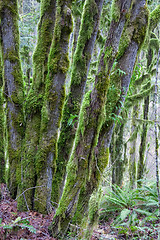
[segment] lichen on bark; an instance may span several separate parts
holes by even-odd
[[[1,7],[1,31],[2,51],[3,73],[4,85],[4,89],[3,93],[6,100],[7,106],[7,116],[6,121],[7,121],[8,151],[9,163],[8,186],[12,197],[16,198],[18,181],[17,174],[17,167],[20,163],[21,148],[21,144],[24,132],[24,127],[23,104],[24,99],[23,96],[23,80],[20,60],[19,53],[19,40],[18,17],[18,8],[16,0],[10,1],[11,0],[0,1]]]
[[[58,0],[57,3],[56,14],[56,18],[53,39],[49,55],[48,64],[48,72],[46,80],[45,92],[43,105],[41,115],[42,116],[41,121],[40,136],[39,145],[36,157],[36,165],[37,181],[37,185],[45,185],[43,193],[42,190],[37,188],[35,191],[35,199],[41,199],[42,204],[38,201],[35,200],[34,207],[37,210],[44,213],[52,210],[50,202],[51,202],[52,179],[56,169],[57,149],[58,132],[60,125],[65,97],[65,81],[67,72],[69,67],[68,50],[70,33],[72,32],[72,25],[71,6],[72,0],[65,1]]]
[[[109,85],[109,75],[118,50],[119,42],[124,25],[125,21],[125,16],[122,14],[118,22],[112,21],[106,42],[104,52],[101,57],[99,66],[95,81],[94,89],[90,92],[85,95],[80,112],[78,128],[76,134],[74,146],[70,159],[67,166],[67,175],[66,182],[60,202],[53,220],[53,224],[50,228],[54,237],[59,236],[65,237],[64,236],[68,228],[68,225],[75,212],[81,189],[85,186],[86,182],[91,179],[93,170],[95,166],[95,162],[92,157],[94,151],[97,144],[99,134],[104,120],[106,97]],[[127,4],[127,10],[130,6],[130,4]],[[114,40],[116,40],[116,45],[114,41]]]
[[[29,208],[33,209],[34,205],[33,201],[34,195],[34,189],[36,183],[35,158],[36,153],[38,148],[39,140],[40,129],[41,117],[41,111],[43,103],[45,83],[48,70],[48,66],[47,65],[49,52],[53,36],[53,32],[55,20],[56,0],[41,0],[41,14],[39,23],[38,28],[38,34],[37,45],[33,55],[33,82],[25,103],[26,125],[25,132],[25,136],[23,144],[23,151],[21,165],[21,170],[18,171],[21,176],[21,180],[19,184],[19,194],[28,188],[33,188],[25,193],[25,197]],[[18,206],[19,210],[27,210],[24,197],[22,196],[18,198]]]
[[[63,119],[62,119],[60,135],[58,143],[58,147],[57,170],[55,179],[53,182],[53,194],[52,192],[54,202],[58,202],[61,195],[64,183],[65,174],[65,170],[73,144],[75,136],[75,132],[77,127],[77,122],[75,122],[74,126],[68,124],[70,117],[73,116],[78,117],[83,96],[88,73],[91,59],[98,30],[100,15],[103,3],[103,0],[98,1],[96,0],[86,0],[83,9],[81,24],[78,37],[77,44],[73,58],[72,68],[71,73],[71,79],[70,92],[67,98],[64,106]]]

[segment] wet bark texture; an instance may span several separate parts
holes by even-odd
[[[129,172],[130,186],[131,188],[135,188],[136,186],[136,168],[137,164],[136,159],[136,152],[137,138],[137,134],[138,132],[136,119],[138,118],[139,113],[139,109],[138,102],[134,107],[133,105],[132,114],[131,128],[130,135],[134,135],[133,139],[130,140],[130,144],[129,159]]]
[[[104,118],[104,110],[106,102],[106,98],[109,85],[109,75],[118,50],[119,42],[124,27],[125,21],[125,17],[123,14],[119,14],[119,18],[112,20],[106,43],[104,52],[101,57],[97,75],[95,79],[95,85],[93,91],[86,94],[83,101],[80,113],[78,129],[77,129],[74,148],[71,155],[67,168],[67,175],[66,182],[62,196],[52,224],[51,229],[53,236],[64,236],[68,228],[68,225],[71,220],[76,209],[79,196],[81,189],[86,186],[86,182],[89,183],[94,174],[93,171],[95,168],[95,163],[92,158],[97,142],[100,130],[102,126]],[[119,12],[121,11],[123,4],[121,0],[115,3],[118,4]],[[129,3],[124,6],[127,11],[131,5]],[[99,184],[94,182],[92,190]],[[88,204],[88,195],[87,193],[86,204]],[[91,180],[91,184],[93,183]]]
[[[40,139],[39,146],[36,158],[37,186],[45,185],[45,189],[36,188],[35,193],[35,204],[34,208],[40,212],[52,211],[51,204],[51,195],[53,174],[55,173],[56,165],[57,154],[57,150],[58,132],[60,125],[65,97],[65,82],[66,76],[69,66],[68,52],[69,42],[70,33],[72,32],[72,25],[71,6],[72,0],[66,1],[58,1],[57,4],[56,21],[55,23],[54,34],[49,56],[48,65],[48,73],[46,83],[44,101],[42,110],[42,114],[40,134]],[[38,199],[43,199],[43,205],[38,201]]]
[[[26,120],[25,137],[23,145],[23,149],[21,169],[21,183],[19,186],[19,193],[21,193],[28,188],[33,188],[25,193],[25,196],[29,209],[33,209],[34,205],[34,201],[33,203],[36,181],[35,158],[38,147],[40,134],[41,112],[45,88],[46,77],[48,72],[48,57],[53,36],[53,31],[55,22],[55,18],[56,0],[41,0],[41,14],[40,21],[38,27],[38,35],[37,46],[34,53],[33,58],[33,81],[32,86],[27,97],[25,106],[26,116]],[[24,197],[23,196],[18,199],[18,206],[19,210],[27,210]]]
[[[110,149],[111,149],[110,154],[112,170],[112,182],[113,186],[115,184],[119,186],[122,186],[123,176],[125,169],[125,164],[126,164],[123,153],[124,149],[123,150],[124,142],[124,133],[125,121],[120,124],[117,123],[115,127],[114,132],[112,136],[112,139]]]
[[[4,1],[0,1],[1,7],[1,31],[2,53],[4,77],[4,97],[6,98],[7,106],[7,120],[8,142],[8,152],[9,162],[8,185],[12,197],[15,198],[17,193],[17,185],[19,180],[18,178],[19,174],[18,172],[20,163],[20,159],[22,139],[24,131],[23,107],[23,85],[22,74],[19,55],[19,41],[18,18],[18,14],[17,1],[16,0]]]
[[[57,170],[55,180],[53,183],[53,191],[54,201],[58,202],[63,190],[66,168],[66,167],[73,144],[74,139],[77,126],[77,122],[73,125],[69,125],[68,122],[71,116],[75,116],[75,120],[78,120],[78,117],[82,100],[84,94],[90,63],[99,26],[99,22],[103,3],[103,0],[86,0],[84,6],[84,10],[82,14],[82,17],[78,40],[75,52],[73,59],[71,78],[70,92],[66,100],[64,107],[63,117],[61,127],[60,135],[58,143],[58,147]]]
[[[125,28],[122,35],[120,44],[119,49],[117,68],[125,72],[127,74],[117,77],[116,70],[114,75],[111,79],[110,86],[115,85],[115,91],[113,92],[109,90],[107,94],[106,111],[106,120],[101,129],[98,140],[97,146],[94,150],[94,154],[90,155],[94,163],[92,166],[92,173],[90,178],[86,184],[85,190],[83,193],[83,198],[88,200],[88,194],[94,191],[98,188],[101,177],[104,170],[107,164],[108,160],[108,153],[107,149],[109,149],[111,138],[115,123],[114,119],[110,117],[113,112],[114,116],[119,114],[126,95],[128,90],[130,81],[135,64],[138,50],[139,50],[145,38],[146,30],[143,32],[143,36],[140,42],[135,41],[135,35],[138,34],[134,31],[138,26],[139,31],[139,35],[141,35],[141,31],[145,25],[147,30],[148,22],[148,11],[145,7],[145,1],[141,1],[140,3],[137,3],[136,7],[132,9],[131,17],[129,22]],[[124,43],[125,33],[129,31],[131,32],[130,38],[128,44],[125,48],[122,56],[122,50]],[[81,213],[87,209],[87,200],[83,205],[77,204],[83,206]],[[142,16],[143,21],[143,25],[141,20],[137,21],[137,25],[132,25],[136,19],[141,18]],[[130,28],[131,24],[133,27],[133,29]],[[112,97],[113,94],[114,100]]]
[[[5,144],[4,137],[5,139],[4,122],[4,105],[3,88],[3,81],[2,72],[2,68],[1,57],[0,60],[0,183],[5,183],[5,154],[4,156],[5,151],[4,144]]]

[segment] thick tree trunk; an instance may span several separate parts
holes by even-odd
[[[119,49],[119,53],[117,57],[118,61],[115,72],[111,79],[110,86],[109,90],[107,94],[106,113],[106,121],[103,125],[100,132],[97,146],[94,151],[94,153],[89,155],[93,163],[90,175],[91,176],[86,183],[84,190],[82,189],[79,199],[78,207],[80,210],[81,215],[85,213],[88,208],[88,200],[90,196],[94,191],[98,189],[101,177],[107,165],[109,156],[109,148],[116,117],[119,113],[121,109],[122,103],[124,102],[129,86],[130,81],[135,64],[137,56],[137,54],[140,49],[145,38],[146,31],[148,24],[148,11],[145,7],[145,1],[140,1],[132,11],[131,18],[124,30],[121,39]],[[130,39],[128,39],[128,44],[124,46],[126,32],[130,31]],[[117,75],[117,69],[120,69],[127,74]],[[139,37],[137,36],[141,37],[141,41],[136,41],[135,37]],[[135,31],[139,25],[139,31],[135,33]],[[136,23],[134,26],[136,19],[140,19]],[[145,28],[143,35],[141,30]]]
[[[22,139],[24,132],[24,128],[23,105],[24,101],[23,86],[23,80],[20,61],[19,52],[19,41],[18,18],[18,9],[16,0],[4,0],[0,1],[1,11],[1,29],[2,51],[3,68],[4,76],[4,81],[5,85],[4,90],[4,95],[6,99],[7,105],[7,119],[8,141],[8,150],[9,162],[8,185],[9,189],[13,198],[15,198],[17,193],[17,184],[22,180],[19,178],[20,174],[20,160]]]
[[[69,67],[68,50],[70,33],[72,32],[72,27],[71,6],[72,0],[65,1],[59,0],[57,3],[56,21],[54,30],[54,34],[49,57],[48,66],[48,72],[45,91],[44,102],[42,110],[41,128],[40,135],[40,141],[36,159],[37,185],[43,185],[46,187],[44,189],[36,188],[35,193],[35,205],[34,207],[37,211],[42,212],[50,211],[52,210],[50,202],[51,202],[51,195],[53,174],[55,173],[56,166],[57,152],[57,148],[58,132],[62,116],[62,112],[65,98],[65,81],[67,72]]]
[[[68,228],[68,225],[71,220],[76,209],[79,196],[81,190],[85,185],[86,181],[90,180],[92,176],[92,170],[95,169],[95,163],[92,158],[97,142],[100,130],[102,126],[104,119],[105,114],[104,111],[106,100],[107,93],[109,85],[109,75],[118,50],[119,41],[124,27],[125,21],[125,15],[121,14],[122,7],[123,5],[122,1],[115,1],[113,7],[117,9],[116,15],[114,11],[112,17],[113,17],[105,46],[105,50],[101,57],[97,75],[96,74],[95,85],[93,91],[86,94],[81,108],[79,122],[75,140],[74,148],[67,166],[67,174],[66,183],[64,188],[62,197],[55,215],[51,229],[53,236],[64,236]],[[131,4],[127,3],[125,7],[126,12],[127,12]],[[87,203],[88,205],[88,199],[86,199]]]
[[[39,141],[40,130],[41,116],[41,111],[43,103],[43,97],[44,95],[46,78],[48,70],[48,57],[53,36],[53,31],[55,22],[55,18],[56,0],[41,0],[41,14],[40,21],[38,27],[38,36],[37,45],[33,57],[33,82],[27,98],[25,107],[26,113],[26,122],[25,137],[23,145],[23,149],[21,169],[21,183],[19,186],[19,193],[20,193],[29,188],[33,188],[25,192],[25,197],[29,208],[33,210],[33,202],[36,180],[35,161],[35,157],[37,152]],[[18,206],[19,210],[27,210],[24,197],[18,198]]]
[[[77,123],[73,124],[69,124],[69,119],[73,116],[75,121],[78,119],[81,103],[83,97],[89,69],[91,58],[94,48],[95,41],[97,36],[99,25],[100,16],[103,3],[104,0],[86,0],[84,6],[78,40],[73,60],[71,76],[71,81],[70,92],[67,98],[64,108],[63,116],[60,135],[58,143],[58,147],[57,170],[55,178],[53,182],[53,193],[54,199],[53,197],[54,202],[58,202],[63,190],[67,162],[68,162],[71,151],[73,144],[74,139],[77,126]]]

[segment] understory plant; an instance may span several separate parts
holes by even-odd
[[[0,239],[4,239],[3,240],[7,239],[7,234],[13,231],[15,231],[13,232],[20,230],[18,229],[23,229],[27,228],[30,232],[35,233],[36,233],[36,229],[31,225],[30,224],[30,223],[26,218],[22,219],[21,217],[17,217],[16,219],[11,222],[6,224],[2,223],[2,219],[0,217],[0,237],[3,237]]]
[[[158,207],[158,198],[156,190],[156,185],[152,183],[153,184],[144,185],[140,188],[132,189],[128,186],[123,186],[122,188],[116,185],[112,186],[112,190],[107,190],[102,199],[100,213],[100,220],[108,220],[112,219],[113,221],[111,225],[113,231],[117,233],[119,237],[123,237],[126,239],[156,239],[158,235],[159,228]]]

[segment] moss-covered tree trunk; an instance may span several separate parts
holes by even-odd
[[[4,183],[5,181],[5,157],[4,152],[5,154],[5,150],[4,143],[5,145],[4,138],[5,134],[4,129],[4,105],[3,88],[3,81],[2,72],[2,68],[1,57],[0,60],[0,183]]]
[[[137,119],[139,115],[139,104],[137,103],[134,107],[133,105],[132,114],[131,128],[130,135],[131,135],[130,142],[129,159],[129,173],[130,185],[133,189],[136,185],[136,165],[137,167],[136,158],[137,157],[136,155],[137,137],[138,131],[136,118]]]
[[[139,156],[137,168],[137,185],[140,186],[141,184],[140,180],[142,180],[144,176],[145,170],[145,156],[146,144],[147,136],[148,126],[148,122],[149,106],[149,101],[150,97],[148,96],[144,99],[143,112],[143,119],[147,122],[143,123],[142,130],[141,138],[140,142],[139,151]]]
[[[105,45],[105,49],[101,57],[99,66],[97,74],[95,80],[95,85],[93,91],[89,91],[85,96],[82,105],[80,113],[78,128],[76,134],[75,142],[73,150],[67,166],[67,176],[66,181],[61,199],[55,215],[51,229],[53,236],[64,236],[68,228],[68,224],[69,224],[75,212],[80,192],[83,187],[85,188],[85,183],[89,181],[92,175],[92,170],[95,169],[96,165],[92,157],[94,153],[95,148],[97,144],[99,133],[101,129],[104,119],[105,115],[104,111],[106,102],[106,98],[110,80],[109,79],[110,72],[118,50],[119,41],[124,27],[125,21],[125,14],[121,14],[121,10],[123,5],[123,1],[113,1],[113,9],[112,20],[107,40]],[[125,8],[127,13],[130,6],[130,3],[126,3]],[[87,204],[89,199],[85,199]],[[106,149],[104,151],[106,154]]]
[[[150,96],[146,96],[144,100],[143,111],[143,118],[145,121],[143,124],[142,129],[140,146],[139,147],[139,156],[137,170],[137,180],[139,180],[143,179],[145,171],[145,156],[146,146],[148,127],[148,122],[149,108]],[[153,33],[150,32],[153,31],[159,21],[160,17],[160,6],[156,6],[158,7],[151,13],[150,19],[150,23],[149,30],[150,30],[148,38],[150,38],[150,42],[148,47],[147,58],[147,71],[149,78],[148,80],[151,85],[151,80],[150,76],[152,71],[152,65],[154,66],[153,62],[154,58],[154,51],[156,51],[158,53],[157,51],[159,50],[159,41]],[[141,185],[141,181],[136,182],[139,186]]]
[[[78,119],[81,103],[83,97],[88,74],[90,65],[91,58],[94,48],[95,41],[97,36],[99,25],[100,16],[103,3],[104,0],[86,0],[84,4],[84,11],[83,9],[81,24],[79,33],[78,40],[75,52],[73,59],[72,67],[71,78],[70,92],[67,98],[64,108],[63,116],[60,135],[58,143],[58,147],[57,170],[55,178],[53,182],[53,194],[52,192],[54,202],[58,202],[62,192],[66,170],[66,167],[73,144],[74,139],[77,126],[77,122],[74,124],[69,124],[69,120],[73,117],[73,122]]]
[[[145,1],[142,1],[133,6],[131,13],[131,16],[124,29],[122,35],[119,47],[119,52],[117,58],[117,63],[116,67],[115,72],[112,76],[109,89],[107,94],[106,113],[106,120],[101,129],[99,136],[97,145],[92,154],[90,154],[91,161],[93,162],[92,167],[90,173],[90,177],[87,181],[84,188],[82,189],[80,194],[78,206],[76,213],[78,217],[78,211],[79,209],[79,214],[84,215],[84,214],[88,208],[88,200],[91,194],[98,189],[101,177],[107,165],[109,156],[109,149],[112,133],[114,128],[115,120],[118,116],[121,109],[122,103],[124,102],[129,86],[130,81],[135,64],[138,52],[139,52],[144,41],[148,24],[148,10],[145,4]],[[90,215],[90,216],[97,217],[97,207],[94,214],[94,206]],[[119,75],[117,70],[120,69],[127,74]],[[130,33],[129,37],[126,42],[126,38],[128,32]],[[93,220],[89,219],[89,223]]]
[[[33,81],[32,86],[27,97],[25,106],[26,116],[26,120],[25,137],[23,145],[23,150],[21,168],[21,182],[19,185],[19,194],[29,188],[33,188],[26,191],[25,196],[28,206],[31,210],[33,207],[33,200],[36,182],[35,160],[35,156],[37,152],[39,141],[40,130],[41,116],[41,111],[43,103],[43,100],[45,89],[46,76],[48,72],[48,57],[53,36],[53,31],[55,22],[55,18],[56,0],[41,0],[41,14],[40,21],[38,27],[38,36],[37,45],[33,57]],[[21,196],[18,200],[18,206],[19,210],[27,210],[26,206],[24,196]]]
[[[112,182],[113,186],[115,184],[119,186],[122,186],[123,176],[125,169],[125,163],[126,163],[124,158],[123,157],[124,138],[124,132],[125,122],[120,123],[122,124],[117,123],[115,129],[114,128],[114,133],[112,137],[112,138],[114,137],[112,146],[113,152],[112,154],[110,150],[110,154],[112,169]]]
[[[71,6],[72,0],[65,1],[59,0],[57,2],[56,20],[53,39],[49,56],[48,65],[48,75],[47,75],[45,91],[44,102],[42,110],[42,114],[40,134],[40,139],[39,146],[36,158],[37,185],[44,185],[43,192],[41,188],[36,188],[35,193],[35,199],[34,208],[40,212],[52,211],[52,209],[50,204],[51,200],[51,195],[53,174],[55,173],[56,166],[57,152],[57,148],[58,132],[62,116],[62,112],[65,98],[65,82],[66,76],[69,66],[68,52],[69,42],[70,33],[72,32],[72,25]]]
[[[17,193],[17,186],[19,179],[20,174],[19,170],[21,151],[22,138],[24,133],[24,128],[23,105],[24,101],[23,86],[23,80],[20,61],[19,52],[19,40],[18,17],[18,11],[17,0],[4,0],[0,1],[1,11],[1,31],[2,51],[2,55],[4,79],[4,97],[6,98],[7,108],[7,120],[8,142],[8,152],[9,162],[8,185],[9,189],[11,193],[11,196],[15,198]]]

